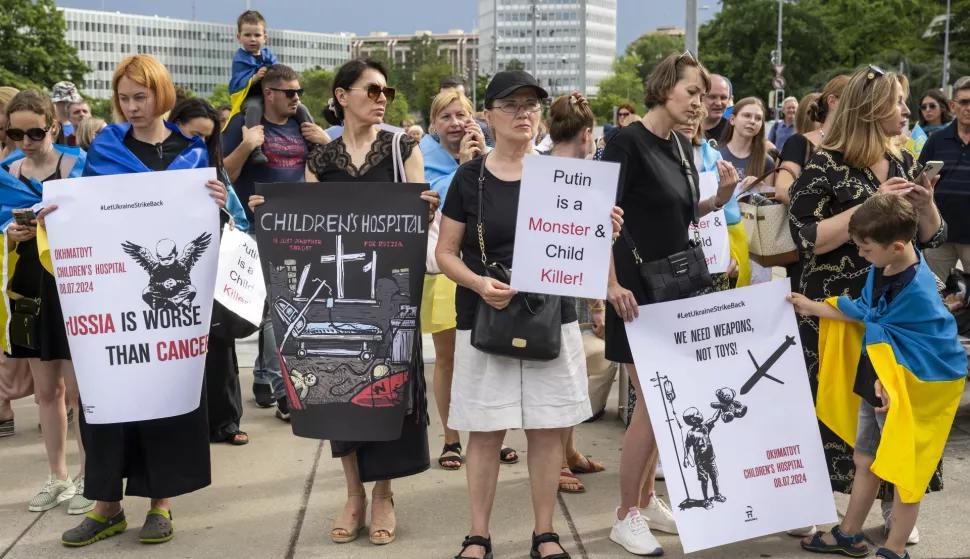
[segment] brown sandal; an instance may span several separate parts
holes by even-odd
[[[364,500],[364,508],[360,513],[355,526],[338,525],[338,520],[334,520],[332,525],[331,538],[336,543],[349,543],[354,541],[358,538],[361,531],[365,526],[364,519],[366,516],[366,508],[367,502],[365,493],[361,492],[359,493],[348,493],[348,499],[355,497],[362,497]],[[345,532],[338,535],[337,530]]]
[[[573,473],[580,474],[585,474],[596,473],[604,471],[605,467],[580,453],[578,450],[571,457],[567,458],[568,467]]]
[[[373,545],[385,545],[394,541],[396,537],[396,517],[393,526],[384,526],[376,523],[373,517],[374,508],[372,507],[371,513],[372,515],[370,527],[370,540]],[[382,495],[372,494],[373,501],[384,500],[390,500],[393,509],[394,504],[393,497],[393,492],[386,495]],[[377,535],[382,532],[388,535]]]
[[[563,466],[559,479],[559,491],[565,493],[585,493],[585,486],[576,476],[567,470],[566,466]]]

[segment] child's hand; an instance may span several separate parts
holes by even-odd
[[[252,79],[254,83],[255,82],[261,81],[261,80],[265,75],[267,71],[267,67],[263,65],[256,73]]]
[[[881,381],[877,379],[875,382],[875,393],[877,397],[882,401],[883,407],[874,409],[877,412],[884,413],[888,412],[891,401],[889,396],[883,387]]]
[[[801,294],[797,293],[791,293],[791,295],[786,298],[788,302],[793,304],[796,312],[808,317],[813,316],[818,316],[814,309],[815,302]]]

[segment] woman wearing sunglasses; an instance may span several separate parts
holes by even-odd
[[[86,546],[124,531],[128,525],[121,501],[125,495],[150,498],[150,507],[138,539],[147,544],[167,542],[174,537],[171,507],[171,498],[209,486],[211,480],[206,394],[203,389],[199,408],[189,413],[165,419],[115,424],[89,424],[81,413],[81,434],[87,446],[85,497],[96,500],[96,506],[79,525],[63,534],[62,544],[72,547]],[[206,147],[201,138],[188,138],[176,126],[165,122],[162,115],[172,109],[175,102],[175,90],[166,68],[150,55],[138,55],[125,58],[116,69],[112,81],[114,113],[125,122],[107,126],[92,143],[83,176],[98,176],[209,167]],[[213,179],[198,187],[208,189],[217,206],[225,207],[227,192],[222,182]],[[41,214],[42,218],[57,209],[49,205]]]
[[[4,350],[12,360],[26,359],[33,376],[34,389],[51,473],[42,491],[29,503],[29,510],[36,512],[49,510],[68,500],[68,514],[83,514],[94,508],[94,502],[83,497],[85,480],[84,449],[76,422],[75,433],[82,462],[80,473],[73,481],[68,474],[66,459],[67,408],[79,410],[79,393],[55,280],[41,263],[36,236],[36,219],[12,220],[5,225],[4,261],[12,261],[13,273],[10,283],[11,303],[0,311],[3,316],[3,330],[11,336],[4,339]],[[67,154],[55,148],[54,141],[59,129],[54,105],[47,95],[35,89],[28,89],[15,95],[5,107],[6,137],[20,146],[20,150],[8,159],[10,174],[22,183],[17,190],[4,189],[2,204],[9,217],[12,208],[15,216],[42,201],[44,182],[80,175],[80,168],[74,169],[83,154],[78,148],[64,148]],[[7,309],[15,309],[15,299],[22,298],[41,300],[36,330],[28,339],[18,335],[16,328],[11,328]],[[15,258],[8,257],[7,251],[17,253]]]
[[[348,500],[341,514],[333,523],[331,537],[334,542],[346,543],[356,540],[364,526],[367,500],[364,483],[374,482],[369,539],[375,545],[390,544],[396,537],[396,522],[391,481],[420,473],[430,468],[427,427],[428,423],[427,402],[420,343],[414,343],[409,374],[416,381],[408,384],[412,391],[413,411],[403,419],[400,439],[384,442],[330,441],[332,456],[341,459],[347,484]],[[310,154],[305,174],[307,182],[394,182],[395,175],[391,148],[396,134],[380,129],[388,104],[394,100],[395,90],[387,86],[387,71],[380,62],[369,60],[354,60],[343,65],[336,73],[333,84],[333,94],[323,115],[331,125],[344,125],[341,136]],[[404,133],[400,138],[401,157],[404,163],[405,182],[424,183],[424,163],[416,141]],[[430,189],[422,193],[421,198],[429,203],[432,217],[437,209],[440,195]],[[250,198],[250,207],[254,208],[264,202],[264,196],[255,195]]]
[[[921,249],[939,247],[946,239],[946,226],[933,200],[934,182],[924,179],[914,182],[921,167],[912,153],[898,148],[893,139],[905,129],[910,112],[906,104],[906,81],[904,77],[871,66],[853,74],[841,94],[830,126],[790,191],[789,224],[803,265],[800,287],[804,296],[819,301],[838,296],[861,297],[870,265],[850,238],[848,230],[849,218],[864,201],[877,193],[888,193],[905,197],[919,210],[920,222],[916,243]],[[852,491],[856,468],[852,448],[821,422],[820,427],[833,491],[848,493]],[[819,362],[818,356],[819,320],[798,315],[799,330],[814,397],[818,388]],[[882,488],[884,518],[889,526],[892,500],[884,484]],[[938,469],[930,484],[930,492],[942,489],[942,471]],[[915,525],[909,538],[911,544],[919,540]],[[855,533],[856,527],[848,526],[846,533]],[[811,529],[797,532],[811,533]],[[830,534],[824,537],[830,543]]]
[[[922,97],[919,107],[919,125],[927,135],[946,127],[953,120],[953,115],[951,111],[949,102],[941,91],[937,89],[932,89],[925,92]]]

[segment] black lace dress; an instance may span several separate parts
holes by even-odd
[[[427,390],[424,375],[422,348],[419,337],[417,343],[413,344],[410,375],[416,382],[410,383],[412,408],[404,418],[400,439],[383,442],[330,441],[332,456],[336,458],[356,453],[361,481],[366,482],[401,478],[424,472],[430,468],[430,456],[428,438]],[[315,149],[308,158],[307,168],[322,183],[330,182],[343,183],[358,182],[393,182],[392,145],[394,134],[380,130],[367,155],[364,163],[358,168],[353,162],[341,137],[325,146]],[[402,157],[405,162],[417,148],[417,142],[405,134],[401,139]],[[420,323],[416,330],[420,332]]]
[[[853,168],[844,162],[841,153],[817,149],[790,190],[790,228],[800,253],[800,263],[804,265],[798,290],[807,297],[819,301],[838,296],[861,297],[871,264],[858,254],[857,246],[852,241],[824,254],[813,254],[819,222],[863,203],[878,191],[879,181],[870,170]],[[832,487],[834,491],[850,493],[855,472],[852,447],[819,422]],[[798,315],[799,330],[814,401],[817,395],[819,366],[819,320]],[[904,150],[902,160],[890,155],[890,176],[906,177],[911,181],[918,172],[918,163],[910,152]],[[946,226],[944,222],[938,232],[927,242],[916,242],[919,249],[939,247],[946,239]],[[929,491],[942,490],[942,463],[930,482]]]

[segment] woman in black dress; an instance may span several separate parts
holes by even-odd
[[[28,509],[34,513],[49,510],[70,499],[67,511],[71,514],[85,514],[94,507],[94,502],[83,497],[85,477],[84,448],[76,422],[75,432],[82,464],[79,476],[74,480],[68,475],[66,458],[67,408],[78,410],[79,389],[73,365],[55,279],[42,265],[39,254],[35,227],[14,222],[6,229],[7,247],[15,264],[9,290],[21,297],[41,300],[36,342],[31,348],[7,340],[11,365],[18,359],[25,359],[32,375],[41,426],[50,469],[45,486],[29,503]],[[19,140],[25,157],[12,163],[9,170],[40,200],[45,182],[69,177],[78,157],[64,154],[52,144],[59,128],[54,105],[47,95],[35,89],[28,89],[12,97],[5,110],[9,138]]]
[[[870,265],[858,252],[848,233],[848,220],[859,205],[879,191],[905,196],[921,212],[917,244],[921,249],[937,247],[945,241],[946,227],[933,201],[933,189],[930,182],[912,183],[919,170],[919,164],[912,153],[898,150],[893,139],[903,132],[910,112],[905,104],[905,79],[871,66],[854,74],[846,85],[829,130],[791,189],[790,225],[803,265],[800,287],[801,294],[818,301],[837,296],[861,297]],[[851,493],[855,468],[852,448],[820,423],[832,487],[836,492]],[[799,328],[814,399],[818,388],[818,352],[819,324],[817,319],[798,316]],[[939,470],[931,482],[930,490],[942,489],[942,478]]]
[[[391,480],[421,473],[430,467],[427,427],[429,422],[421,343],[413,343],[412,368],[409,373],[413,409],[404,419],[400,438],[392,441],[378,442],[331,441],[332,457],[341,459],[347,483],[348,500],[340,516],[334,521],[331,536],[336,543],[354,542],[363,527],[366,508],[365,482],[375,482],[370,527],[370,541],[377,545],[389,544],[396,538],[396,523],[391,488]],[[387,87],[387,71],[380,62],[355,60],[341,67],[334,78],[333,97],[323,115],[332,125],[344,125],[342,136],[327,145],[314,151],[307,160],[306,182],[393,182],[395,178],[392,150],[394,134],[380,129],[387,104],[394,99],[394,90]],[[400,139],[407,182],[424,183],[424,162],[416,141],[405,133]],[[430,189],[420,196],[430,203],[432,216],[437,209],[440,195]],[[255,195],[250,198],[250,207],[254,208],[263,202],[264,196]]]
[[[645,101],[649,111],[644,118],[625,127],[607,145],[602,160],[621,163],[617,205],[625,209],[625,223],[643,260],[648,262],[664,258],[688,248],[689,228],[695,210],[678,147],[674,142],[679,142],[685,154],[693,154],[691,142],[672,128],[690,123],[700,109],[703,97],[711,87],[710,74],[689,53],[671,56],[658,65],[647,81]],[[614,244],[608,292],[606,323],[606,359],[625,364],[639,402],[624,438],[620,467],[620,504],[610,538],[634,554],[654,554],[662,551],[658,542],[643,525],[675,531],[669,509],[653,494],[654,477],[659,454],[624,325],[638,315],[638,306],[648,302],[630,247],[622,238]],[[697,203],[700,216],[720,209],[730,200],[739,178],[732,164],[720,160],[717,164],[720,181],[717,195]],[[687,157],[695,185],[698,179],[692,157]],[[641,494],[651,495],[648,502],[641,502]],[[644,516],[637,512],[642,505]]]
[[[139,537],[142,543],[164,543],[175,537],[171,508],[171,498],[204,488],[212,483],[207,422],[206,390],[203,386],[198,409],[179,416],[145,421],[105,424],[88,424],[81,413],[81,434],[87,449],[85,497],[97,501],[95,508],[79,525],[63,534],[62,544],[72,547],[85,546],[122,532],[128,527],[121,501],[124,495],[149,498],[152,502]],[[206,149],[201,139],[185,137],[175,126],[165,122],[162,115],[174,106],[175,90],[166,68],[150,55],[127,56],[119,65],[112,80],[114,109],[126,122],[105,127],[91,146],[83,176],[91,176],[209,167]],[[225,207],[226,187],[214,178],[205,184],[218,206]],[[41,213],[41,218],[57,208],[49,205]]]

